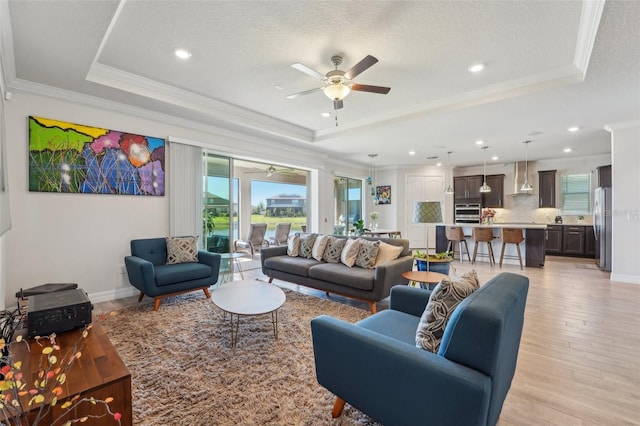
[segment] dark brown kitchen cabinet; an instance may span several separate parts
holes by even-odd
[[[585,251],[585,226],[564,226],[563,233],[563,254],[584,255]]]
[[[540,267],[544,265],[545,261],[546,240],[545,239],[545,230],[541,229],[531,229],[527,228],[525,231],[526,265],[528,267]]]
[[[555,225],[548,225],[546,231],[546,254],[561,254],[563,250],[563,226]]]
[[[539,186],[538,184],[539,192],[539,208],[556,208],[556,170],[550,170],[548,171],[539,171]]]
[[[598,187],[612,187],[612,172],[611,165],[606,165],[608,166],[603,166],[597,167],[598,173]]]
[[[482,207],[493,208],[503,208],[504,204],[504,174],[497,175],[487,175],[486,180],[487,180],[487,184],[491,187],[492,191],[487,193],[482,193]]]
[[[471,203],[475,203],[479,204],[483,201],[479,190],[483,183],[483,175],[474,175],[472,176],[466,176],[454,177],[454,199],[456,204]]]
[[[593,226],[585,226],[585,256],[595,258],[596,252],[596,242],[595,237],[594,230]]]

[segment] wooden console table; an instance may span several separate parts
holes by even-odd
[[[80,347],[82,355],[71,368],[67,374],[67,379],[63,386],[63,393],[59,396],[57,405],[51,409],[46,418],[39,423],[47,426],[64,411],[59,408],[65,400],[79,394],[83,397],[91,397],[102,400],[112,396],[115,400],[109,404],[112,411],[122,413],[121,424],[127,426],[132,425],[131,375],[100,325],[95,323]],[[12,345],[11,352],[15,360],[23,361],[22,369],[26,383],[33,383],[37,377],[42,349],[33,339],[29,339],[30,352],[23,343]],[[82,330],[76,330],[58,334],[56,339],[61,348],[62,355],[75,344],[80,337]],[[93,405],[89,403],[83,403],[71,414],[75,417],[65,417],[65,419],[105,413],[102,405]],[[111,415],[96,419],[91,419],[81,424],[98,426],[107,425],[112,426],[117,424]],[[50,346],[46,339],[43,344]]]

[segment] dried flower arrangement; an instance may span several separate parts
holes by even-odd
[[[27,383],[24,379],[21,360],[14,360],[9,352],[10,345],[21,344],[30,345],[19,334],[13,342],[12,337],[22,321],[23,315],[15,311],[2,311],[0,315],[0,350],[2,354],[0,365],[0,424],[10,426],[36,426],[41,424],[54,406],[61,402],[62,413],[50,424],[67,426],[79,422],[84,422],[91,418],[113,417],[114,423],[120,424],[121,414],[111,410],[109,405],[114,399],[110,397],[103,400],[77,395],[63,402],[57,399],[63,392],[63,386],[67,379],[67,374],[82,354],[80,350],[84,340],[88,335],[92,325],[87,326],[73,346],[62,355],[62,349],[56,342],[56,334],[45,337],[35,337],[36,343],[42,347],[40,366],[37,379],[32,383]],[[73,411],[81,404],[103,405],[104,409],[102,413],[72,419]]]

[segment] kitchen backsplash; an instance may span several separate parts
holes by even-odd
[[[535,195],[528,196],[524,195],[518,196],[504,196],[505,209],[496,209],[495,223],[527,223],[529,222],[551,224],[555,223],[555,218],[559,213],[563,220],[563,224],[581,224],[590,225],[593,223],[591,215],[584,215],[584,219],[580,221],[577,215],[564,215],[560,214],[560,210],[555,208],[538,208],[538,197]]]

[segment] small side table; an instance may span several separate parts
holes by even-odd
[[[421,282],[421,284],[421,288],[425,288],[422,284],[426,284],[427,289],[429,289],[429,284],[437,284],[442,280],[448,278],[448,276],[444,274],[435,272],[427,271],[408,271],[402,273],[402,277],[411,281]]]
[[[246,256],[242,253],[221,253],[221,259],[227,261],[227,269],[223,271],[221,283],[226,283],[233,280],[233,275],[235,271],[236,267],[240,275],[242,280],[244,280],[243,272],[241,266],[239,259]]]

